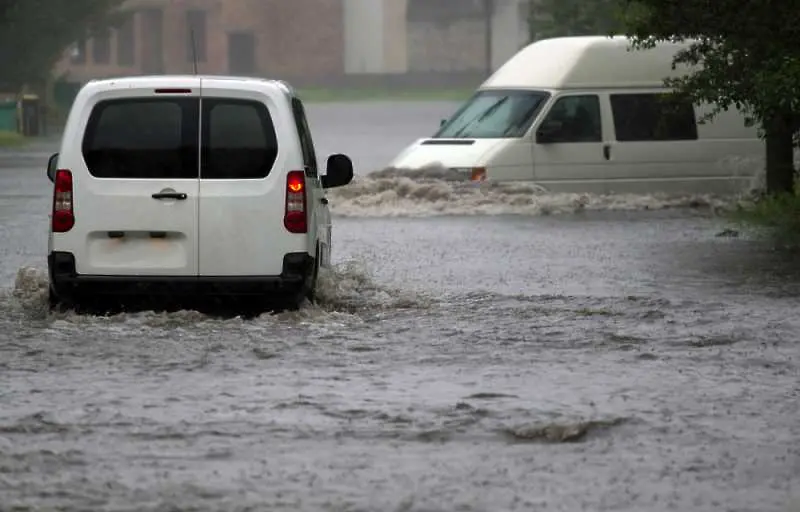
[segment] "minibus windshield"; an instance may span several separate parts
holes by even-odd
[[[539,111],[549,96],[548,92],[521,90],[484,90],[477,93],[447,121],[432,138],[517,138],[523,136],[528,130]]]

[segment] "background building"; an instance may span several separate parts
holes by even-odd
[[[496,68],[528,41],[526,0],[493,0],[491,12],[487,17],[486,0],[129,0],[123,7],[132,14],[123,25],[87,37],[68,50],[55,72],[71,82],[83,82],[92,78],[125,75],[192,72],[192,48],[189,28],[193,28],[199,71],[203,73],[265,76],[288,79],[298,83],[324,86],[354,79],[361,75],[411,75],[424,81],[425,75],[459,75],[471,80],[485,76],[488,66]]]

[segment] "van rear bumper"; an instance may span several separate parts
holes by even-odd
[[[140,276],[116,275],[81,275],[77,273],[74,254],[66,252],[54,252],[48,255],[48,269],[51,289],[59,299],[94,301],[103,297],[113,298],[134,297],[158,299],[194,299],[220,297],[253,297],[266,298],[273,294],[277,298],[281,296],[295,295],[303,291],[313,270],[314,260],[308,253],[289,253],[284,256],[282,274],[275,276]]]

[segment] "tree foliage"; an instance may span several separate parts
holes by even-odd
[[[610,34],[622,30],[622,5],[620,0],[538,0],[531,3],[531,10],[529,21],[532,39],[540,39],[553,37]]]
[[[3,90],[16,90],[24,84],[35,83],[46,76],[68,46],[83,37],[89,32],[112,21],[110,13],[125,0],[0,0],[0,82]]]
[[[660,41],[689,41],[688,49],[679,53],[674,62],[696,66],[695,71],[683,77],[666,81],[677,90],[688,94],[698,103],[714,104],[716,108],[711,115],[735,106],[745,112],[753,122],[759,124],[767,141],[767,190],[772,193],[791,192],[794,186],[793,137],[797,131],[800,112],[800,0],[752,0],[745,2],[733,0],[626,0],[623,32],[633,38],[635,48],[648,48]]]

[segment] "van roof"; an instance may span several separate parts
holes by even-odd
[[[272,86],[289,95],[294,95],[295,91],[293,87],[284,81],[265,78],[221,75],[202,75],[177,74],[173,75],[144,75],[106,78],[89,80],[84,87],[89,86],[96,89],[118,88],[144,86],[155,83],[161,86],[171,81],[176,82],[201,79],[216,80],[225,80],[230,81],[239,85],[258,84]]]
[[[539,40],[525,47],[504,64],[481,85],[479,89],[504,88],[526,88],[557,89],[588,88],[662,87],[665,78],[684,75],[690,69],[682,66],[672,71],[672,60],[678,50],[689,47],[690,42],[678,43],[658,43],[654,49],[634,50],[630,48],[631,39],[621,36],[576,36]]]

